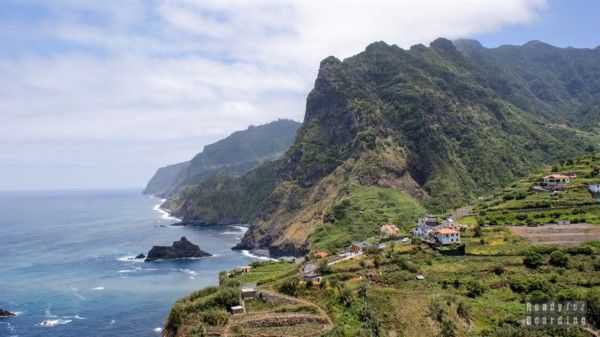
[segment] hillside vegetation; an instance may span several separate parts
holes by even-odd
[[[208,183],[216,188],[181,195],[169,201],[178,216],[197,223],[244,222],[253,224],[237,249],[266,248],[273,255],[302,255],[312,247],[331,247],[345,244],[349,240],[366,238],[381,222],[395,221],[401,228],[425,211],[444,212],[471,201],[491,190],[507,185],[543,165],[570,159],[595,149],[598,139],[597,128],[599,120],[594,103],[600,96],[600,49],[561,49],[538,42],[487,49],[472,41],[453,42],[438,38],[427,47],[418,45],[406,50],[380,42],[369,45],[364,52],[341,61],[331,56],[322,61],[314,88],[308,95],[304,122],[294,143],[283,157],[227,184]],[[390,206],[392,200],[415,207]],[[318,234],[331,229],[331,239]],[[258,177],[262,183],[259,190],[255,189]]]
[[[548,166],[541,170],[531,174],[507,187],[499,190],[495,193],[481,201],[474,210],[479,215],[474,217],[475,222],[482,225],[527,225],[555,223],[561,220],[568,220],[574,223],[585,223],[600,224],[600,207],[587,189],[590,184],[600,184],[600,152],[596,154],[564,161]],[[564,188],[555,192],[535,192],[531,189],[542,182],[545,175],[561,172],[576,174]],[[468,223],[471,219],[466,219]]]
[[[561,249],[549,246],[529,247],[523,246],[511,254],[503,253],[470,254],[463,256],[442,256],[427,246],[411,243],[390,245],[382,251],[371,250],[366,254],[323,268],[324,279],[320,282],[304,282],[297,273],[301,266],[284,262],[255,263],[249,273],[221,273],[219,286],[198,291],[175,303],[165,327],[165,336],[321,336],[342,337],[365,336],[432,336],[455,337],[471,336],[540,337],[545,336],[592,337],[591,330],[575,327],[526,328],[519,323],[526,317],[526,302],[580,300],[587,300],[587,323],[598,328],[600,323],[600,266],[598,242]],[[240,297],[240,285],[253,281],[258,284],[258,293],[269,295],[243,301]],[[491,242],[497,235],[498,231],[486,229],[478,236],[470,229],[464,232],[465,240],[477,245],[481,238]],[[313,319],[311,325],[287,320],[292,313],[301,313]],[[246,310],[244,314],[232,316],[228,313],[229,305],[243,304]],[[248,320],[258,324],[248,327]],[[425,279],[417,280],[416,275],[423,275]]]

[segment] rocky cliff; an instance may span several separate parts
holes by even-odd
[[[200,184],[208,178],[220,173],[224,173],[235,176],[243,174],[255,168],[266,161],[277,159],[286,151],[293,142],[300,123],[290,120],[281,119],[267,124],[256,126],[251,126],[245,130],[235,132],[221,140],[204,147],[203,151],[195,156],[190,161],[159,168],[146,187],[144,193],[166,197],[175,196],[186,188]]]

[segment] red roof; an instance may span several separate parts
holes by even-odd
[[[458,231],[452,228],[444,227],[446,228],[437,229],[436,232],[442,234],[454,234],[459,233]]]

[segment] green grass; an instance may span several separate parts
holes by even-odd
[[[254,263],[253,265],[252,272],[248,273],[242,273],[236,274],[231,277],[231,280],[238,282],[241,284],[251,283],[262,284],[278,280],[282,278],[296,273],[298,267],[295,263],[270,261],[268,262]]]
[[[338,248],[344,247],[357,240],[364,240],[378,234],[379,228],[383,222],[391,222],[403,230],[408,232],[419,216],[425,214],[425,210],[413,197],[402,191],[374,186],[364,186],[356,184],[351,184],[346,189],[346,194],[325,216],[329,221],[318,227],[312,235],[312,247],[319,250],[333,251]]]
[[[499,191],[479,204],[475,209],[476,217],[467,217],[459,219],[459,221],[483,224],[506,224],[517,225],[554,223],[560,220],[569,220],[573,222],[583,222],[595,224],[600,224],[600,205],[595,204],[591,194],[587,191],[588,185],[600,183],[600,154],[591,155],[568,161],[564,161],[556,165],[547,167]],[[542,177],[554,172],[575,172],[578,176],[570,180],[563,192],[553,194],[545,192],[531,192],[530,188],[542,181]]]

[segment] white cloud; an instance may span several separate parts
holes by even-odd
[[[426,43],[440,36],[455,38],[497,30],[505,25],[532,22],[545,3],[541,0],[470,1],[274,1],[89,2],[27,3],[22,6],[44,7],[43,14],[31,19],[0,19],[0,44],[7,52],[0,52],[0,161],[4,168],[0,174],[0,188],[31,188],[29,181],[14,168],[29,165],[24,173],[63,163],[90,163],[102,166],[106,174],[70,181],[68,177],[48,177],[44,188],[127,184],[141,186],[157,166],[185,159],[210,143],[236,130],[282,117],[299,120],[303,118],[305,98],[315,78],[319,61],[330,54],[343,58],[360,52],[368,43],[381,40],[404,47],[417,43]],[[62,171],[43,169],[57,175]]]

